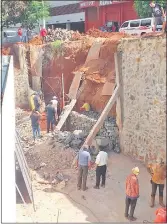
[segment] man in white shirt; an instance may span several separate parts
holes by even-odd
[[[53,108],[54,107],[56,114],[56,119],[58,119],[57,106],[58,108],[58,99],[55,95],[51,101],[52,103]]]
[[[97,189],[99,189],[100,181],[102,175],[102,182],[101,186],[104,187],[105,187],[106,173],[107,167],[108,155],[101,146],[100,149],[100,151],[96,158],[96,184],[94,188]]]

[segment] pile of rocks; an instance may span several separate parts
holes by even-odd
[[[84,142],[87,135],[84,131],[80,130],[76,130],[72,132],[66,131],[65,132],[59,131],[55,132],[55,136],[54,136],[58,142],[64,143],[65,147],[69,147],[73,148],[78,151],[78,150],[82,145]]]
[[[46,41],[49,42],[54,42],[55,40],[70,41],[75,40],[79,40],[81,37],[80,33],[77,31],[70,30],[58,28],[57,27],[54,31],[53,29],[49,35],[47,35]]]
[[[78,129],[82,130],[85,134],[86,135],[88,135],[90,131],[97,121],[100,115],[99,113],[91,111],[83,114],[80,114],[74,111],[72,111],[69,117],[69,119],[68,121],[70,125],[70,131],[73,131]],[[119,135],[118,128],[116,124],[116,119],[113,117],[107,117],[102,128],[100,130],[97,135],[98,138],[98,136],[105,137],[108,141],[109,139],[109,144],[108,149],[116,152],[119,153],[120,151]]]

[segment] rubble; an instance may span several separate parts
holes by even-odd
[[[48,42],[53,42],[57,40],[66,41],[70,41],[77,40],[81,39],[81,34],[77,31],[70,30],[58,28],[57,27],[54,31],[53,29],[50,35],[47,35],[46,40]]]
[[[99,37],[106,38],[110,38],[114,36],[123,37],[121,38],[127,37],[131,36],[130,35],[122,33],[116,32],[103,32],[97,29],[93,28],[94,29],[89,29],[86,34],[90,36],[98,38]]]

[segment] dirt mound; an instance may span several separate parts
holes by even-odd
[[[40,176],[45,178],[44,175],[46,173],[49,175],[54,175],[58,172],[60,172],[63,170],[70,169],[72,166],[73,161],[76,155],[76,153],[73,149],[69,148],[63,148],[65,147],[61,144],[57,142],[51,140],[46,143],[29,150],[26,154],[27,161],[30,168],[34,170],[37,170]]]
[[[118,38],[119,37],[123,38],[124,37],[128,37],[129,35],[123,33],[113,32],[112,33],[108,32],[103,32],[97,29],[91,29],[89,30],[88,30],[86,34],[90,36],[98,38],[99,37],[106,38],[110,38],[114,36]]]

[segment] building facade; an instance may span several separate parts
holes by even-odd
[[[49,1],[50,9],[50,15],[49,19],[46,20],[46,24],[47,28],[49,26],[55,28],[65,28],[69,30],[77,30],[81,32],[84,32],[85,28],[85,13],[83,9],[81,8],[80,7],[80,2],[82,1]]]
[[[103,26],[107,23],[115,22],[119,24],[119,27],[124,21],[128,20],[132,20],[138,18],[137,14],[134,8],[134,0],[130,0],[126,1],[122,0],[113,1],[115,0],[108,1],[110,0],[106,1],[84,1],[80,2],[80,8],[84,10],[85,12],[85,31],[89,30],[91,28],[96,28],[98,29]]]

